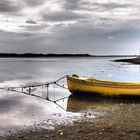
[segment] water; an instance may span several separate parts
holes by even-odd
[[[122,63],[110,61],[118,58],[116,58],[111,57],[111,58],[107,57],[109,58],[36,58],[1,58],[0,61],[0,86],[2,87],[17,86],[26,85],[34,83],[45,82],[50,82],[60,78],[60,77],[71,74],[78,74],[79,76],[94,77],[98,79],[112,80],[121,81],[140,81],[140,69],[139,65],[134,65],[127,63]],[[55,92],[57,92],[56,97],[60,95],[60,94],[63,96],[67,96],[71,93],[67,92],[62,89],[57,87],[51,86],[50,89],[54,89],[55,87]],[[66,79],[61,81],[61,84],[65,84],[66,87]],[[40,92],[41,88],[38,92],[37,94],[41,94],[39,93]],[[50,92],[50,96],[52,95]]]
[[[140,81],[140,69],[139,65],[134,65],[126,63],[114,62],[110,60],[118,59],[113,57],[109,58],[110,57],[106,58],[0,58],[0,87],[17,86],[25,85],[34,83],[47,82],[55,81],[56,80],[63,76],[71,74],[78,74],[79,76],[94,77],[98,79],[112,80],[121,81]],[[82,110],[88,111],[97,107],[97,103],[89,102],[73,98],[69,95],[71,94],[68,90],[64,90],[64,89],[57,86],[51,85],[49,89],[49,96],[51,100],[56,100],[63,97],[70,97],[64,100],[59,101],[58,104],[62,107],[60,107],[53,103],[25,95],[20,94],[1,90],[0,93],[0,125],[1,123],[0,129],[4,129],[2,130],[5,131],[9,128],[13,129],[13,127],[21,126],[22,125],[26,126],[36,124],[48,119],[52,121],[49,123],[60,122],[64,122],[65,119],[70,121],[69,117],[72,118],[74,114],[70,112],[77,112],[79,113],[84,111]],[[46,88],[40,87],[33,92],[38,95],[45,96],[46,92]],[[80,102],[83,102],[80,104],[85,106],[83,108],[74,108],[74,103],[78,103],[77,107]],[[65,79],[59,82],[66,85],[66,79]],[[111,104],[103,104],[100,102],[102,107]],[[93,112],[93,116],[95,116],[97,112]],[[79,115],[76,115],[76,119],[79,119]],[[71,114],[67,115],[65,110]],[[66,110],[61,109],[63,108]]]
[[[119,59],[114,57],[98,58],[88,58],[84,57],[80,58],[69,58],[65,57],[67,58],[1,58],[0,61],[0,87],[19,86],[31,84],[35,83],[48,82],[54,81],[65,75],[78,74],[79,76],[94,77],[98,79],[112,80],[119,81],[140,81],[140,69],[139,65],[134,65],[127,63],[125,63],[115,62],[111,60]],[[69,91],[58,87],[58,86],[51,85],[49,88],[49,96],[50,96],[52,100],[56,100],[62,97],[65,97],[70,95]],[[35,88],[37,96],[38,95],[45,96],[46,92],[46,89],[41,87],[36,89]],[[59,82],[61,83],[59,84],[67,86],[66,83],[66,79],[63,80]]]
[[[122,63],[110,61],[111,60],[116,59],[118,58],[42,58],[38,59],[32,58],[1,58],[0,61],[0,79],[1,83],[6,82],[16,81],[18,80],[21,84],[21,81],[27,83],[25,82],[44,81],[52,81],[65,75],[75,73],[81,76],[94,77],[101,79],[107,79],[125,81],[139,81],[140,79],[140,69],[138,65],[133,65],[126,63]]]

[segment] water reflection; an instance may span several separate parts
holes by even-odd
[[[140,102],[140,96],[130,96],[132,97],[125,96],[117,98],[102,97],[96,96],[96,97],[92,95],[81,95],[83,96],[75,95],[71,94],[68,99],[67,104],[67,111],[75,112],[79,112],[85,110],[94,109],[98,107],[102,107],[113,106],[116,104],[139,104]]]
[[[1,82],[8,81],[11,83],[16,80],[23,81],[35,82],[38,81],[53,81],[65,75],[75,73],[81,76],[94,77],[98,79],[114,80],[121,81],[139,81],[140,77],[140,73],[139,66],[137,65],[132,65],[125,63],[117,63],[109,60],[114,60],[118,58],[114,58],[110,57],[112,58],[45,58],[40,59],[40,58],[36,59],[26,58],[21,59],[23,58],[17,59],[19,58],[1,58],[0,61],[0,78]]]

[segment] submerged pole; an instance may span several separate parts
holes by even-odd
[[[23,92],[23,87],[22,90],[21,92]]]
[[[29,95],[31,92],[31,87],[29,87]]]
[[[46,99],[49,100],[49,84],[47,84],[47,95]]]

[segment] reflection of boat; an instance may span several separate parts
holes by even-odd
[[[95,109],[97,107],[101,106],[105,106],[112,105],[112,102],[106,99],[106,100],[101,98],[95,97],[97,98],[91,98],[91,96],[78,96],[74,94],[71,94],[68,99],[67,104],[67,111],[76,112],[83,111],[81,110]]]
[[[128,95],[135,96],[140,96],[140,82],[121,82],[105,80],[99,80],[92,78],[80,77],[76,75],[71,75],[73,76],[67,76],[67,80],[68,88],[71,93],[80,93],[78,94],[85,93],[91,93],[94,95],[113,96],[124,95],[126,96]]]
[[[72,94],[68,97],[67,106],[67,111],[75,112],[79,112],[81,111],[94,109],[98,107],[102,107],[101,108],[113,106],[117,104],[139,104],[140,102],[140,98],[129,98],[129,96],[124,98],[118,98],[116,99],[112,98],[108,98],[101,96],[103,97],[94,96],[94,99],[92,94],[89,94],[87,97],[86,95],[80,96],[77,94]]]

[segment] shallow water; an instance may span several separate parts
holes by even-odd
[[[38,80],[43,81],[49,81],[54,80],[68,74],[72,74],[75,73],[82,76],[94,77],[102,79],[111,79],[115,80],[132,81],[139,81],[140,77],[140,69],[138,65],[134,65],[126,63],[122,63],[110,61],[111,60],[118,59],[116,58],[110,57],[112,58],[38,58],[40,59],[32,58],[0,58],[0,77],[1,83],[5,81],[11,81],[15,80],[24,81],[22,80],[31,81],[35,81],[37,82]]]
[[[65,57],[67,58],[1,58],[0,61],[0,87],[18,86],[32,84],[32,83],[49,82],[54,81],[66,75],[73,74],[77,74],[81,76],[92,77],[94,77],[100,79],[112,80],[123,81],[140,81],[140,69],[139,65],[134,65],[127,63],[113,62],[112,60],[118,59],[114,57],[98,58],[69,58]],[[57,98],[70,95],[69,91],[63,89],[58,87],[58,86],[51,85],[49,88],[50,96]],[[45,96],[46,92],[46,89],[42,87],[43,88],[38,88],[38,90],[35,89],[37,93]],[[66,87],[66,79],[60,80],[60,84],[63,85],[63,83]]]
[[[127,63],[114,62],[113,60],[118,59],[114,57],[98,58],[69,58],[65,57],[67,58],[0,58],[0,87],[19,86],[20,86],[37,83],[54,81],[66,75],[73,74],[77,74],[81,76],[92,77],[94,77],[100,79],[112,80],[123,81],[140,81],[140,66],[138,65],[134,65]],[[49,95],[52,100],[56,100],[62,97],[66,97],[70,95],[69,91],[54,85],[49,86]],[[45,87],[42,87],[38,88],[34,88],[35,94],[40,95],[45,97],[46,95],[46,89]],[[61,86],[62,85],[68,86],[66,84],[66,79],[62,79],[60,82]]]
[[[114,62],[110,60],[118,59],[113,57],[109,58],[0,58],[0,87],[18,86],[32,84],[32,83],[49,82],[54,81],[58,79],[63,76],[71,74],[78,74],[79,76],[94,77],[100,79],[123,81],[140,81],[140,69],[139,65],[134,65],[126,63]],[[64,118],[60,116],[67,116],[65,110],[69,112],[79,112],[77,113],[92,111],[94,115],[98,113],[93,110],[98,106],[105,106],[112,105],[112,102],[97,102],[93,101],[83,100],[76,99],[70,96],[71,93],[67,90],[59,87],[55,85],[51,85],[49,88],[49,98],[53,101],[65,97],[70,97],[65,99],[58,102],[59,106],[53,103],[32,97],[18,93],[11,92],[0,90],[0,119],[1,129],[7,127],[11,128],[22,125],[28,126],[30,124],[38,123],[44,120],[50,119],[52,123],[57,120],[60,122],[64,121]],[[46,98],[46,87],[40,87],[34,89],[34,94],[39,95]],[[66,79],[62,79],[59,83],[66,86]],[[65,117],[66,120],[70,117]],[[58,115],[61,118],[58,119]],[[69,116],[73,116],[72,114]]]

